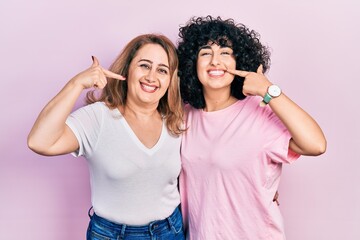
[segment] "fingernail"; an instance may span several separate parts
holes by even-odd
[[[94,61],[94,56],[91,56],[93,61]]]

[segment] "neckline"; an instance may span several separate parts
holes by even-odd
[[[132,141],[137,145],[139,149],[146,153],[146,154],[151,155],[158,151],[164,141],[166,130],[164,119],[162,119],[162,126],[161,133],[159,138],[153,147],[149,148],[142,143],[130,126],[125,118],[121,113],[118,108],[114,108],[117,110],[115,110],[120,117],[120,119],[119,119],[121,123],[124,127],[129,135]]]
[[[228,106],[222,109],[217,110],[213,111],[205,111],[204,109],[200,109],[202,114],[205,115],[209,115],[220,114],[224,112],[228,111],[235,107],[239,104],[243,102],[244,102],[245,98],[244,100],[236,100],[235,102]]]

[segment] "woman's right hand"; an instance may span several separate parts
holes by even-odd
[[[81,72],[71,79],[71,80],[74,84],[79,85],[84,89],[86,89],[94,87],[101,89],[102,89],[106,86],[107,82],[107,77],[116,79],[121,80],[125,80],[126,78],[118,74],[112,72],[103,68],[99,63],[99,62],[96,57],[92,56],[93,60],[93,62],[91,66],[87,69],[82,72]]]
[[[73,77],[64,87],[44,108],[39,115],[28,137],[28,145],[33,151],[43,155],[56,155],[63,154],[75,151],[79,146],[79,145],[75,136],[65,122],[74,107],[77,100],[83,90],[93,87],[101,89],[105,87],[107,83],[107,77],[124,81],[125,77],[109,71],[101,67],[97,59],[93,56],[93,64],[87,69]]]

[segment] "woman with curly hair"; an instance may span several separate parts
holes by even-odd
[[[192,19],[180,29],[178,45],[180,88],[182,97],[185,103],[186,123],[187,130],[183,137],[181,150],[182,160],[182,172],[180,176],[180,188],[185,226],[188,238],[194,240],[223,239],[273,239],[280,240],[285,239],[283,223],[278,205],[273,200],[278,188],[283,163],[291,163],[301,155],[315,156],[324,153],[326,149],[326,140],[321,129],[312,117],[297,105],[264,75],[270,64],[270,55],[267,47],[261,44],[259,34],[242,24],[237,24],[231,19],[224,20],[207,16]]]
[[[89,166],[91,186],[91,200],[93,207],[93,215],[89,210],[90,221],[87,233],[87,240],[98,239],[142,239],[146,240],[157,239],[180,240],[185,238],[183,230],[182,217],[179,207],[180,199],[178,188],[178,177],[181,169],[180,154],[181,135],[183,126],[183,110],[181,102],[177,72],[178,60],[174,44],[166,36],[154,34],[144,34],[136,37],[128,43],[112,65],[110,71],[103,68],[95,57],[91,66],[71,79],[65,86],[45,107],[38,117],[28,137],[28,146],[34,151],[43,155],[58,155],[72,153],[77,156],[85,156]],[[88,92],[87,99],[89,104],[71,113],[76,101],[83,91],[94,87],[102,90],[100,97],[92,91]]]

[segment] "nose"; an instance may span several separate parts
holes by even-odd
[[[216,53],[215,52],[212,56],[211,61],[211,65],[215,66],[220,65],[220,56]]]
[[[145,77],[145,79],[149,82],[154,82],[156,78],[156,74],[155,76],[156,73],[155,68],[154,70],[153,68],[149,70]]]

